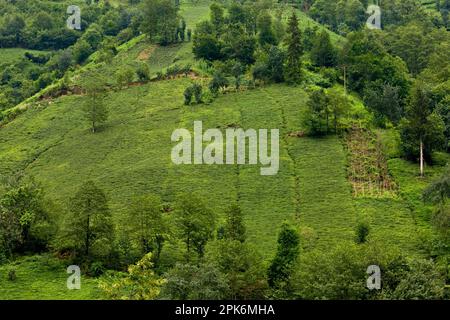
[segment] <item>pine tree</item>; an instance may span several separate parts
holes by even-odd
[[[424,166],[426,158],[430,159],[433,148],[442,147],[445,139],[444,133],[445,125],[442,119],[434,110],[435,106],[431,94],[430,90],[423,82],[418,81],[413,88],[411,95],[411,100],[409,108],[407,110],[406,118],[402,120],[400,126],[401,130],[402,146],[403,150],[408,157],[416,157],[418,148],[420,167],[420,175],[424,176]]]
[[[300,241],[298,232],[293,227],[286,223],[284,223],[278,237],[278,246],[276,254],[268,270],[268,282],[271,288],[285,288],[288,284],[291,272],[295,262],[297,260],[299,253]]]
[[[287,50],[286,68],[285,77],[287,82],[291,84],[296,84],[300,82],[301,78],[301,57],[303,53],[303,46],[301,36],[301,32],[298,26],[298,20],[294,11],[289,19],[287,30],[287,41],[286,39],[288,49]]]

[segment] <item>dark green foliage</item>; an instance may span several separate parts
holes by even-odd
[[[295,263],[299,254],[300,240],[298,232],[291,226],[286,223],[282,225],[278,238],[278,245],[276,254],[269,267],[268,272],[268,282],[270,287],[280,289],[288,285],[289,279]]]
[[[86,41],[94,50],[99,47],[100,44],[103,38],[102,29],[96,24],[92,24],[86,31],[81,38],[81,39]]]
[[[264,62],[260,61],[262,62],[257,61],[254,66],[252,70],[252,74],[253,80],[255,80],[268,81],[268,76],[267,67]]]
[[[337,59],[337,53],[331,42],[329,34],[327,31],[324,30],[315,37],[311,51],[311,58],[314,64],[315,65],[321,67],[332,67],[336,65]]]
[[[266,12],[262,12],[258,17],[257,23],[258,33],[258,39],[259,43],[261,46],[270,45],[275,45],[277,44],[277,40],[272,27],[272,18],[270,14]]]
[[[297,299],[312,299],[316,298],[337,300],[358,299],[443,299],[444,280],[437,270],[436,265],[429,261],[413,259],[408,261],[403,254],[391,246],[382,243],[369,242],[359,245],[352,243],[342,243],[324,252],[317,250],[307,253],[303,256],[293,276],[293,284]],[[366,285],[369,275],[365,272],[370,265],[380,266],[382,286],[381,290],[368,290]]]
[[[222,31],[224,24],[224,11],[223,7],[219,4],[215,2],[210,5],[210,20],[214,28],[215,33],[216,35],[220,35]]]
[[[8,275],[8,280],[11,281],[16,281],[17,279],[16,271],[14,269],[10,269],[12,270],[9,270]]]
[[[400,97],[398,87],[394,87],[389,84],[382,84],[378,81],[369,83],[364,91],[364,101],[365,103],[375,115],[375,120],[377,125],[384,127],[387,119],[396,125],[399,122],[404,113],[403,102]]]
[[[356,229],[356,233],[355,242],[358,244],[365,243],[369,234],[370,230],[370,227],[368,223],[366,222],[361,222],[357,225]]]
[[[366,20],[365,9],[359,0],[336,1],[328,0],[316,0],[310,9],[309,14],[319,22],[328,26],[335,31],[339,31],[343,29],[358,30]]]
[[[304,30],[303,35],[303,44],[304,50],[309,51],[311,51],[313,47],[318,31],[318,27],[308,27]]]
[[[202,87],[199,83],[194,83],[185,89],[184,94],[184,99],[185,97],[184,104],[186,105],[190,105],[193,98],[194,98],[197,104],[203,103],[202,98]]]
[[[241,12],[242,6],[238,4],[232,5],[230,9],[230,15],[227,19],[223,17],[223,8],[217,4],[211,4],[212,9],[210,21],[204,21],[197,24],[193,40],[193,53],[197,59],[204,59],[209,61],[222,60],[237,60],[246,66],[255,62],[254,53],[257,47],[257,43],[253,32],[249,32],[245,20],[241,21],[240,11],[245,17],[245,12]]]
[[[193,39],[193,53],[197,59],[203,59],[211,61],[215,60],[219,60],[221,57],[221,44],[214,34],[214,27],[211,23],[207,22],[203,22],[198,24]]]
[[[242,76],[244,74],[245,70],[244,66],[239,62],[236,62],[233,66],[231,70],[231,73],[235,79],[235,86],[237,90],[239,89],[241,84]]]
[[[327,130],[330,131],[330,124],[331,120],[329,118],[333,117],[332,121],[334,129],[334,133],[339,134],[342,128],[341,123],[344,118],[346,113],[350,110],[351,104],[348,98],[344,93],[337,89],[332,88],[327,90],[328,105],[328,109],[329,110],[325,111],[330,113],[330,115],[327,115]]]
[[[233,205],[228,209],[227,214],[227,218],[224,235],[226,239],[231,240],[239,241],[243,243],[246,239],[246,229],[244,224],[242,211],[238,205]]]
[[[307,104],[308,108],[308,112],[304,120],[304,124],[308,129],[310,134],[314,136],[319,136],[328,133],[329,129],[329,122],[330,114],[329,103],[329,99],[324,90],[322,89],[312,91],[310,97]]]
[[[289,72],[284,70],[284,63],[286,55],[284,51],[273,45],[269,50],[268,54],[267,63],[266,68],[267,66],[267,74],[270,80],[276,83],[283,82],[285,79],[284,74]]]
[[[184,104],[186,105],[190,105],[192,100],[193,93],[192,90],[192,86],[190,86],[186,88],[184,92]]]
[[[173,1],[167,0],[144,0],[142,3],[142,8],[143,20],[141,26],[142,31],[148,35],[151,40],[162,45],[167,45],[176,41],[175,36],[179,21],[178,10]]]
[[[267,53],[263,53],[258,60],[255,65],[252,72],[253,77],[256,81],[256,79],[268,82],[273,82],[277,83],[285,81],[285,74],[288,71],[284,69],[284,64],[286,57],[285,52],[281,49],[275,46],[271,46]]]
[[[50,232],[54,232],[52,225],[50,221],[50,216],[44,206],[44,200],[42,191],[38,185],[33,181],[25,181],[19,176],[14,176],[9,179],[4,187],[4,192],[0,194],[0,251],[8,257],[17,252],[22,252],[30,250],[35,251],[40,251],[46,248],[46,245],[50,239]]]
[[[301,58],[303,54],[303,46],[301,32],[298,25],[298,20],[294,11],[289,19],[288,23],[287,32],[286,42],[287,46],[286,61],[285,76],[287,82],[291,84],[298,84],[301,79]]]
[[[186,21],[183,19],[181,19],[180,25],[178,29],[178,35],[180,40],[184,42],[186,35]]]
[[[228,19],[230,23],[236,25],[236,24],[240,24],[244,25],[249,22],[250,14],[249,10],[243,6],[238,2],[233,2],[229,8],[228,11]]]
[[[213,78],[210,82],[208,87],[212,94],[217,95],[220,89],[226,88],[229,84],[229,82],[227,78],[221,73],[220,72],[216,72],[213,77]]]
[[[433,219],[434,224],[441,233],[445,236],[450,235],[450,208],[448,204],[448,200],[450,197],[450,171],[448,168],[442,176],[437,179],[430,184],[423,192],[423,200],[430,202],[436,206]]]
[[[192,34],[192,30],[191,29],[187,29],[187,36],[189,43],[191,40]]]
[[[193,95],[195,99],[197,104],[203,103],[202,102],[202,86],[198,83],[194,83],[192,86]]]
[[[79,64],[83,63],[94,51],[94,50],[86,40],[79,40],[73,48],[73,54],[75,62]]]
[[[419,81],[415,85],[412,91],[410,104],[407,109],[406,114],[406,118],[402,121],[400,126],[402,143],[402,149],[406,157],[413,160],[417,159],[421,153],[419,151],[423,144],[424,159],[431,162],[431,154],[433,150],[444,147],[445,138],[444,134],[445,126],[444,122],[434,110],[435,106],[431,97],[431,93],[425,84]]]
[[[143,63],[141,64],[140,64],[136,71],[137,76],[139,80],[139,81],[144,82],[148,82],[146,81],[150,80],[150,71],[148,65],[144,63]]]
[[[438,204],[445,205],[448,200],[450,196],[450,180],[449,169],[439,178],[434,181],[424,190],[423,195],[424,199],[434,204]]]
[[[399,97],[403,102],[409,92],[410,83],[406,65],[400,58],[391,56],[372,32],[367,31],[353,33],[348,36],[348,42],[340,54],[340,59],[341,65],[346,67],[347,73],[347,81],[350,88],[362,94],[367,85],[376,81],[383,84],[388,84],[393,87],[397,87]]]
[[[424,8],[421,6],[420,1],[412,0],[394,0],[390,1],[382,2],[380,4],[383,16],[382,20],[383,26],[392,25],[403,25],[413,21],[418,22],[424,22],[428,20],[429,16],[424,12]]]

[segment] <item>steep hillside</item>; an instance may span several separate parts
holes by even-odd
[[[238,203],[243,214],[250,247],[258,249],[266,268],[277,250],[277,237],[283,222],[288,221],[299,231],[302,252],[326,251],[337,244],[354,241],[356,228],[363,220],[370,223],[369,240],[394,247],[409,257],[426,257],[430,249],[423,239],[436,233],[431,226],[433,207],[422,202],[422,193],[426,186],[445,171],[445,163],[427,167],[427,175],[419,178],[416,165],[401,158],[398,143],[391,139],[391,128],[374,129],[371,123],[373,115],[367,110],[358,94],[346,91],[349,103],[345,111],[346,131],[319,137],[308,136],[306,124],[312,92],[325,77],[319,68],[305,68],[305,75],[312,79],[309,83],[296,86],[283,83],[266,83],[223,90],[216,98],[201,104],[184,105],[184,92],[193,82],[207,87],[213,76],[206,62],[194,60],[192,41],[161,46],[150,42],[143,34],[119,46],[115,57],[105,62],[97,62],[98,50],[84,64],[66,73],[66,77],[57,81],[12,109],[22,111],[0,126],[0,175],[6,177],[20,171],[27,177],[32,177],[41,186],[58,222],[63,222],[70,210],[69,201],[86,180],[91,180],[106,194],[117,234],[124,232],[131,200],[139,196],[154,194],[160,196],[168,216],[172,215],[177,195],[185,193],[199,195],[218,218],[218,227],[225,224],[226,210],[231,203]],[[183,127],[193,132],[194,121],[202,121],[204,128],[280,129],[280,168],[277,175],[261,176],[260,165],[174,165],[171,159],[172,131]],[[20,258],[15,262],[0,266],[0,298],[17,299],[31,298],[98,299],[97,279],[88,277],[84,290],[66,296],[60,284],[65,278],[64,265],[48,252],[42,255]],[[103,102],[109,108],[109,118],[94,135],[81,107],[89,100],[82,88],[87,78],[94,74],[104,79],[107,89]],[[383,170],[395,186],[387,192],[357,193],[352,174],[355,163],[363,163],[363,171]],[[182,3],[180,12],[190,29],[209,16],[209,0],[197,3]],[[171,237],[161,252],[160,271],[173,266],[186,251],[181,240]],[[117,72],[128,67],[135,69],[144,63],[148,66],[151,78],[147,81],[134,80],[121,87],[117,85]],[[329,33],[333,44],[342,48],[346,40],[308,17],[305,13],[298,11],[301,30],[314,26]],[[165,77],[161,75],[174,67],[191,66],[188,72]],[[364,137],[356,136],[354,145],[348,142],[347,133],[359,134],[348,123],[369,135]],[[3,275],[11,269],[16,269],[19,282],[8,281]],[[0,49],[0,60],[3,55],[12,62],[16,50]],[[337,81],[326,89],[343,94],[345,88]],[[59,84],[69,81],[69,90],[59,90]],[[292,8],[285,8],[284,22]],[[443,153],[441,157],[448,162],[449,156]],[[249,73],[242,78],[251,82]],[[24,285],[32,288],[22,293]]]

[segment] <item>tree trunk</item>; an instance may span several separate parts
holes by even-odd
[[[335,132],[337,135],[337,116],[338,115],[334,114],[334,126]]]
[[[85,251],[86,257],[89,257],[89,253],[90,239],[90,216],[88,215],[87,219],[87,223],[86,228],[87,228],[86,232],[85,247]]]
[[[420,174],[422,178],[424,175],[424,161],[423,146],[424,148],[422,139],[420,139]]]
[[[346,66],[344,66],[344,93],[346,97],[347,95],[347,86],[346,71]]]

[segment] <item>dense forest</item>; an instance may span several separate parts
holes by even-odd
[[[450,71],[449,0],[338,0],[217,0],[76,0],[0,0],[0,299],[450,299]],[[174,165],[170,160],[172,130],[192,127],[197,120],[224,131],[228,128],[280,128],[280,172],[272,177],[259,176],[259,168],[248,164],[218,165]],[[79,266],[83,280],[79,290],[66,289],[67,266]],[[378,266],[381,271],[381,287],[374,289],[367,286],[368,266]],[[380,10],[380,28],[367,27],[373,4]],[[69,28],[72,13],[67,7],[76,5],[80,10],[80,28]]]

